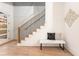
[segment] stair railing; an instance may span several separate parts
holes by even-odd
[[[20,36],[21,32],[21,31],[25,31],[27,29],[36,22],[40,20],[44,15],[45,17],[45,10],[43,10],[43,11],[37,14],[31,18],[29,19],[31,20],[29,20],[23,24],[18,27],[18,41],[17,39],[18,43],[21,43],[22,38],[21,40],[21,34]]]

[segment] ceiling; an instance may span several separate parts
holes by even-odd
[[[45,2],[13,2],[13,5],[16,6],[45,6]]]

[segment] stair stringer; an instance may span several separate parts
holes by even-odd
[[[21,43],[18,44],[18,46],[39,46],[40,44],[40,40],[45,40],[47,38],[47,34],[46,30],[47,32],[46,25],[42,25],[44,26],[40,26],[39,31],[37,31],[34,33],[33,33],[31,37],[26,37],[25,40],[22,40]]]

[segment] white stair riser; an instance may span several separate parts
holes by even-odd
[[[36,32],[33,32],[34,35]]]
[[[40,29],[36,29],[37,32],[41,30]]]
[[[39,40],[41,39],[40,35],[42,35],[43,35],[43,31],[46,29],[44,27],[46,26],[39,26],[42,28],[38,29],[37,30],[37,31],[32,33],[32,34],[28,36],[30,37],[26,37],[25,40],[21,41],[21,43],[17,45],[20,46],[39,46]],[[42,37],[43,37],[44,36],[42,36]]]
[[[29,38],[32,37],[31,33],[30,35],[29,33]]]
[[[44,26],[40,26],[41,29],[45,27]]]

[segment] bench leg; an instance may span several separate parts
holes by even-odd
[[[64,49],[64,45],[63,43],[61,47],[61,44],[59,44],[59,46],[63,51]]]
[[[42,50],[42,42],[40,45],[40,50]]]
[[[61,44],[59,44],[60,49],[61,48]]]
[[[63,45],[62,48],[64,51],[64,44],[61,45]]]

